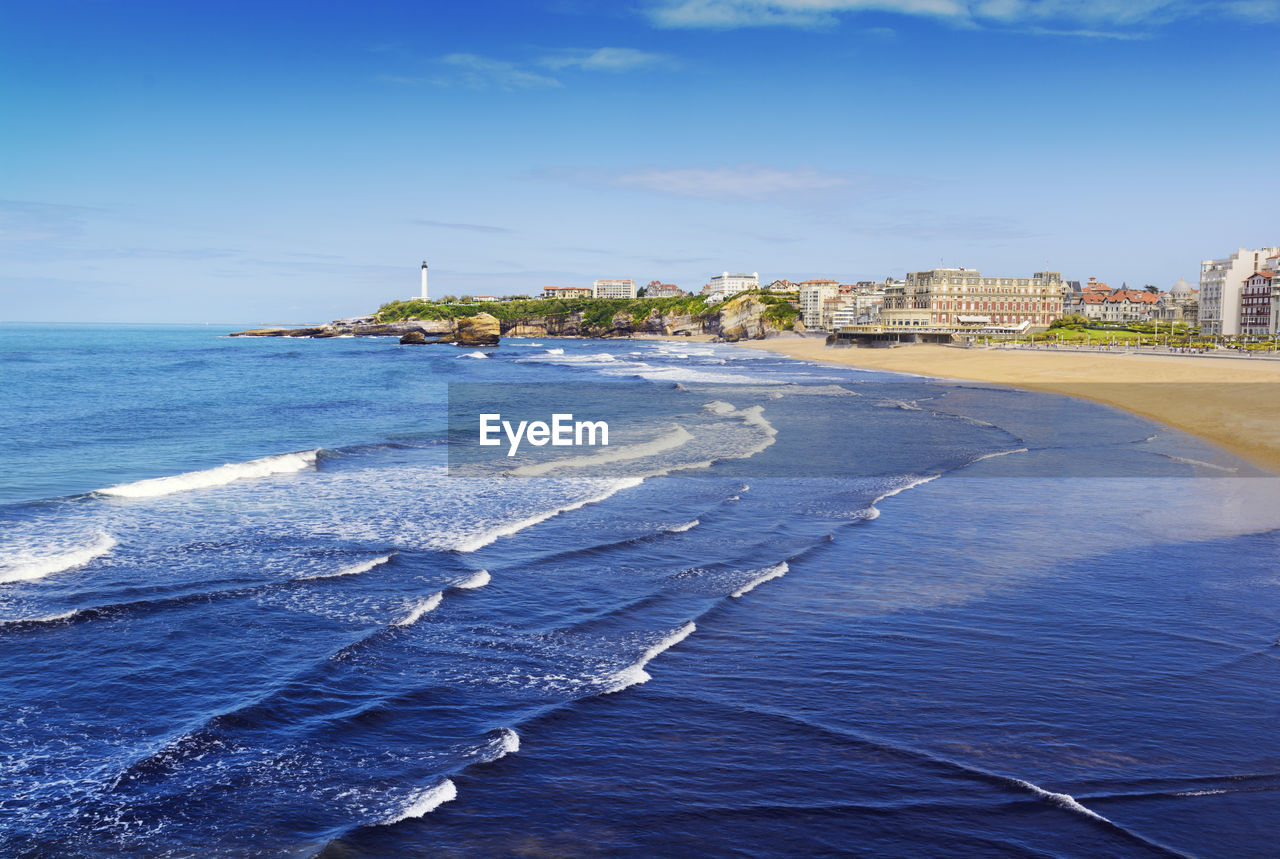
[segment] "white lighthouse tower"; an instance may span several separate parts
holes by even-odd
[[[428,300],[428,265],[424,259],[421,266],[421,298],[424,302]]]

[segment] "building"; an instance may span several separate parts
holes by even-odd
[[[1202,335],[1235,335],[1240,333],[1240,299],[1244,283],[1252,275],[1263,268],[1268,258],[1280,254],[1280,248],[1271,247],[1252,250],[1240,249],[1225,259],[1201,261],[1199,315]]]
[[[764,290],[771,292],[795,292],[798,286],[787,280],[783,279],[779,279],[770,283]]]
[[[680,297],[685,295],[684,291],[674,284],[665,284],[655,280],[649,283],[646,287],[645,296],[651,298],[659,298]]]
[[[1258,271],[1246,279],[1241,290],[1239,314],[1240,326],[1240,334],[1248,336],[1262,336],[1271,334],[1274,330],[1271,325],[1273,313],[1272,309],[1273,273],[1266,271]]]
[[[1062,316],[1062,278],[1059,272],[1038,272],[1029,278],[983,277],[978,271],[961,268],[948,268],[908,274],[905,282],[886,288],[880,324],[888,331],[981,331],[1015,332],[1047,328],[1050,322]]]
[[[622,280],[594,280],[593,285],[593,297],[598,298],[637,298],[637,287],[635,281],[630,279]]]
[[[714,276],[710,279],[708,292],[710,296],[719,296],[718,300],[723,300],[744,291],[760,289],[758,273],[747,274],[743,273],[732,274],[726,271],[720,275]]]
[[[828,299],[835,298],[839,293],[839,282],[834,280],[807,280],[798,284],[800,314],[805,326],[809,328],[816,328],[821,327],[824,303]]]
[[[502,299],[496,296],[488,295],[479,295],[474,297],[474,301],[480,303],[487,303],[500,302]]]
[[[585,287],[573,287],[543,286],[543,298],[558,298],[562,299],[573,298],[588,298],[593,297],[593,289]]]
[[[423,301],[429,301],[428,282],[428,265],[424,259],[421,265],[420,299]]]
[[[1198,293],[1184,279],[1180,279],[1167,292],[1160,295],[1154,314],[1155,321],[1160,322],[1177,323],[1194,326],[1198,324]]]

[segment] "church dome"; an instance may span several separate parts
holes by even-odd
[[[1169,290],[1170,296],[1176,298],[1189,298],[1192,292],[1192,288],[1185,280],[1180,278]]]

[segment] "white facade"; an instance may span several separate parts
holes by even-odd
[[[635,281],[630,279],[622,280],[594,280],[593,285],[593,297],[598,298],[637,298],[637,287]]]
[[[1201,262],[1199,319],[1202,333],[1208,335],[1238,335],[1240,331],[1240,305],[1241,293],[1245,280],[1263,268],[1268,258],[1280,254],[1280,248],[1270,247],[1253,250],[1240,249],[1223,260],[1205,260]]]
[[[428,266],[424,259],[421,266],[421,292],[420,297],[422,301],[428,301]]]
[[[719,275],[713,276],[708,283],[710,296],[718,296],[717,300],[723,300],[744,291],[760,289],[758,273],[730,273],[726,271]]]
[[[822,315],[825,301],[838,296],[839,292],[838,283],[834,281],[811,281],[800,284],[799,291],[799,307],[802,319],[807,328],[817,328],[821,326]]]

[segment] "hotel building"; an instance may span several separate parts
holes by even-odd
[[[1252,336],[1267,335],[1273,332],[1271,325],[1272,315],[1273,274],[1266,271],[1258,271],[1246,279],[1241,290],[1239,314],[1240,322],[1240,334]]]
[[[1241,294],[1245,281],[1258,271],[1263,269],[1268,258],[1280,254],[1280,248],[1271,247],[1252,250],[1240,249],[1225,259],[1201,261],[1199,318],[1202,334],[1214,336],[1219,335],[1236,335],[1241,333],[1240,322]]]
[[[726,299],[741,292],[751,290],[760,290],[758,273],[730,273],[726,271],[719,275],[713,276],[708,283],[708,291],[711,296],[718,296],[721,300]]]
[[[543,298],[588,298],[593,296],[593,292],[592,288],[567,286],[568,287],[548,286],[543,286]]]
[[[798,284],[798,300],[800,313],[805,326],[812,329],[822,327],[822,319],[825,301],[837,297],[839,293],[839,282],[834,280],[807,280]]]
[[[1063,281],[1059,272],[1039,272],[1028,278],[982,277],[978,271],[961,268],[948,268],[908,274],[905,282],[886,289],[880,323],[886,331],[939,330],[992,330],[1013,331],[1047,328],[1050,322],[1062,315]]]
[[[595,298],[629,298],[633,299],[637,297],[637,287],[635,281],[630,279],[622,280],[594,280],[593,285],[593,294]]]

